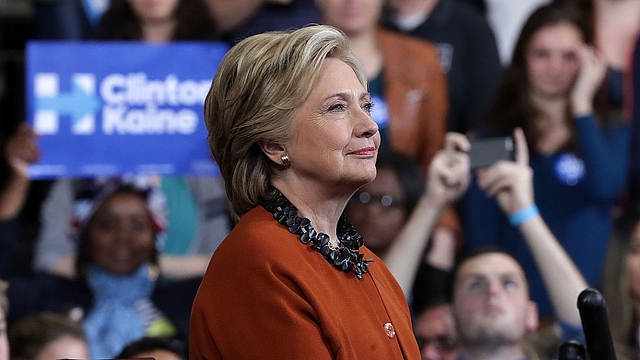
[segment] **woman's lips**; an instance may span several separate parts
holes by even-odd
[[[371,156],[376,154],[376,149],[373,147],[366,147],[368,148],[363,148],[352,152],[351,154],[358,155]]]

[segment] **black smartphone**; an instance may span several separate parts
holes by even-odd
[[[471,142],[471,147],[469,151],[470,165],[471,170],[488,167],[501,160],[515,160],[515,145],[512,137],[507,136],[505,137],[497,137],[473,140]]]

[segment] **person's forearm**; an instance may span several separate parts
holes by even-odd
[[[16,217],[21,210],[25,202],[30,183],[28,178],[18,174],[13,174],[0,195],[0,220],[9,220]]]
[[[385,255],[383,260],[400,285],[405,295],[410,294],[412,284],[419,265],[423,257],[424,251],[428,243],[428,240],[432,233],[436,222],[444,208],[435,204],[424,195],[420,199],[410,217],[398,235],[394,240]]]
[[[203,276],[207,268],[211,255],[190,255],[184,256],[162,255],[159,258],[160,271],[163,276],[175,280],[185,279],[187,278]]]
[[[518,226],[533,256],[543,280],[557,317],[569,323],[581,324],[580,316],[577,306],[577,300],[580,293],[588,286],[582,275],[562,246],[561,246],[540,215],[538,215]]]
[[[455,232],[448,228],[438,227],[434,232],[432,239],[432,242],[430,250],[426,256],[426,263],[435,268],[444,271],[449,271],[453,268],[455,261],[456,243],[457,241]]]
[[[75,254],[67,254],[62,257],[56,262],[54,266],[49,269],[44,270],[50,273],[56,275],[73,279],[77,276],[76,271],[75,265],[76,261],[76,257]]]

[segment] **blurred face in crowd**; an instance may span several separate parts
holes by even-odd
[[[627,252],[626,261],[626,265],[629,282],[630,294],[636,303],[640,301],[640,221],[634,228]]]
[[[370,95],[359,81],[353,69],[341,60],[327,57],[324,61],[314,87],[310,94],[295,114],[293,136],[284,144],[292,163],[286,172],[287,180],[307,193],[312,186],[324,193],[351,193],[363,185],[372,181],[376,175],[376,168],[375,164],[380,141],[376,123],[370,118]]]
[[[514,345],[522,341],[527,333],[536,329],[538,325],[537,307],[529,298],[526,280],[522,269],[516,261],[508,255],[499,253],[487,253],[470,258],[462,263],[454,280],[453,299],[453,313],[457,327],[458,339],[461,344],[480,346]]]
[[[127,275],[133,273],[144,263],[150,261],[155,244],[155,233],[145,199],[140,195],[132,193],[120,193],[116,192],[110,196],[99,206],[88,225],[88,236],[90,243],[91,259],[104,269],[118,275]]]
[[[175,11],[180,1],[191,1],[189,0],[129,0],[133,10],[136,13],[143,23],[162,23],[173,19]]]
[[[399,179],[391,168],[380,168],[374,181],[362,187],[351,199],[347,208],[347,217],[352,224],[363,237],[367,246],[378,255],[382,256],[384,252],[403,227],[407,217],[404,205],[404,196]]]
[[[90,357],[87,345],[85,341],[71,336],[64,336],[52,341],[42,349],[34,360],[74,359],[87,359]]]
[[[340,29],[349,36],[357,35],[375,29],[381,16],[383,2],[380,0],[315,0],[317,6],[320,10],[322,14],[322,20],[324,24],[333,26]]]
[[[152,351],[139,353],[140,354],[135,354],[135,358],[152,358],[156,360],[184,360],[174,353],[168,350],[161,349],[157,349]]]
[[[418,318],[415,324],[414,329],[415,335],[420,348],[422,360],[453,360],[457,359],[458,354],[456,342],[456,333],[454,321],[451,312],[451,307],[445,303],[440,305],[431,307],[423,311]]]
[[[569,93],[580,69],[579,51],[583,43],[579,30],[574,26],[568,23],[559,23],[557,24],[540,28],[532,37],[528,47],[526,56],[528,76],[532,94],[539,97],[546,98],[564,97]]]
[[[0,306],[0,360],[9,360],[9,344],[8,340],[7,331],[6,315],[3,308]]]

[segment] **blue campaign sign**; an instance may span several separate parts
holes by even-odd
[[[164,44],[148,44],[136,42],[51,42],[35,41],[27,44],[26,83],[26,111],[28,120],[40,136],[41,160],[28,169],[32,178],[112,176],[135,173],[167,175],[218,175],[218,169],[211,157],[206,141],[207,132],[203,121],[203,104],[214,74],[228,47],[224,43],[208,42],[180,42]]]

